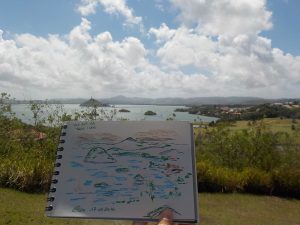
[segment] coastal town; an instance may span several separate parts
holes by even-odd
[[[251,119],[249,120],[257,119],[261,119],[267,117],[273,118],[276,117],[300,118],[300,105],[299,101],[289,101],[285,102],[281,102],[267,103],[255,105],[241,105],[243,104],[235,105],[209,105],[191,106],[187,108],[178,108],[174,111],[179,112],[189,112],[190,114],[203,115],[208,116],[217,117],[221,119],[231,119],[229,120],[236,119],[236,120],[243,119]]]

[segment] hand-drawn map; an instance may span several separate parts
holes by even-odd
[[[171,121],[161,122],[151,121],[92,121],[90,122],[68,122],[66,130],[65,143],[60,145],[65,149],[62,153],[62,158],[58,160],[62,165],[56,169],[60,172],[56,177],[58,183],[51,186],[57,190],[53,194],[55,200],[49,204],[53,207],[52,211],[47,212],[47,216],[62,217],[78,217],[118,219],[128,219],[155,220],[163,209],[169,208],[173,211],[174,219],[178,221],[195,222],[198,218],[195,174],[193,132],[190,124],[185,122]]]

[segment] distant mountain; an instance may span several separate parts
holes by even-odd
[[[56,99],[52,99],[40,100],[34,99],[36,100],[14,100],[16,99],[11,100],[11,103],[14,104],[29,104],[33,102],[34,103],[40,103],[57,104],[80,104],[90,99],[80,98],[58,98]]]
[[[111,104],[124,104],[141,105],[145,105],[143,104],[150,105],[155,104],[156,99],[147,98],[133,97],[127,97],[123,96],[119,95],[121,96],[117,96],[110,98],[102,99],[103,102]]]
[[[128,104],[139,105],[143,104],[150,105],[192,105],[215,104],[250,104],[258,104],[270,102],[270,100],[254,97],[205,97],[183,98],[159,98],[155,99],[149,98],[145,98],[133,97],[133,98],[122,96],[115,96],[117,97],[102,99],[103,102],[111,104]]]
[[[97,99],[104,104],[117,105],[115,104],[134,105],[240,105],[238,104],[245,105],[256,105],[265,103],[284,102],[300,101],[300,98],[293,98],[287,99],[289,98],[275,99],[267,99],[255,97],[240,97],[236,96],[226,97],[204,97],[182,98],[151,98],[129,97],[120,95],[111,98],[107,98]],[[65,104],[80,104],[88,100],[83,98],[73,98],[65,99],[53,99],[47,100],[48,103]],[[29,103],[29,101],[15,100],[11,103]],[[40,100],[35,100],[35,102],[43,102]]]

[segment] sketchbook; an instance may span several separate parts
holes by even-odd
[[[191,123],[176,121],[91,121],[86,122],[72,121],[63,125],[57,152],[55,166],[45,214],[50,217],[95,218],[121,220],[157,221],[158,216],[165,208],[172,209],[175,222],[196,223],[198,219],[198,207],[193,134],[193,129]]]

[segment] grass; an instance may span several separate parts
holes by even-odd
[[[292,135],[293,131],[291,128],[292,124],[294,124],[296,128],[300,129],[300,119],[296,120],[296,123],[293,123],[291,119],[270,118],[266,118],[261,120],[266,126],[269,129],[274,132],[286,132]],[[228,126],[232,131],[236,131],[245,129],[249,129],[249,128],[248,124],[249,120],[243,120],[239,121],[239,120],[231,124],[233,125]],[[208,123],[199,123],[195,122],[194,124],[199,125],[208,125]],[[200,130],[204,128],[202,128],[197,128],[194,130]],[[260,120],[256,121],[259,122],[260,122]]]
[[[284,225],[300,225],[300,200],[291,200],[274,197],[259,196],[235,194],[210,194],[202,193],[199,195],[200,203],[200,209],[201,225],[215,225],[219,224],[234,225]],[[29,225],[47,225],[51,224],[64,225],[68,224],[77,225],[107,225],[132,224],[128,221],[115,221],[93,220],[67,219],[58,219],[48,218],[44,216],[44,209],[46,202],[46,194],[28,194],[9,189],[0,188],[0,224]]]
[[[102,221],[96,220],[68,219],[58,218],[47,218],[44,214],[44,209],[46,205],[46,201],[47,195],[43,194],[30,194],[9,189],[0,188],[0,224],[7,225],[5,224],[20,225],[41,225],[39,224],[48,225],[104,225],[131,224],[129,223],[121,223],[109,221],[101,220]]]
[[[269,129],[273,132],[286,132],[290,134],[294,133],[293,132],[292,128],[291,130],[292,123],[292,119],[288,119],[272,118],[266,118],[262,120],[263,122],[266,126]],[[249,129],[248,123],[249,122],[244,120],[242,121],[238,121],[231,126],[230,129],[234,130],[238,130]],[[295,124],[294,124],[296,128],[300,128],[300,121],[298,120],[297,119]]]
[[[291,119],[270,118],[269,118],[267,118],[260,120],[265,124],[266,128],[275,133],[276,132],[285,132],[289,134],[290,135],[295,135],[297,132],[299,136],[300,125],[300,121],[298,118],[294,124]],[[232,131],[236,131],[247,130],[250,128],[248,124],[249,120],[243,120],[241,121],[237,121],[233,123],[229,126],[227,127]],[[202,129],[203,132],[204,128],[195,128],[194,131],[196,137]],[[300,138],[298,135],[296,140],[297,144],[300,144]],[[291,126],[294,125],[296,130],[292,130]],[[201,123],[204,125],[209,125],[206,123]],[[258,119],[257,123],[261,122]],[[200,123],[194,123],[197,124],[202,124]],[[210,127],[207,128],[210,129]]]
[[[274,197],[260,196],[236,194],[200,194],[200,215],[202,215],[202,225],[215,225],[219,224],[234,225],[286,225],[300,225],[300,200],[290,200]]]

